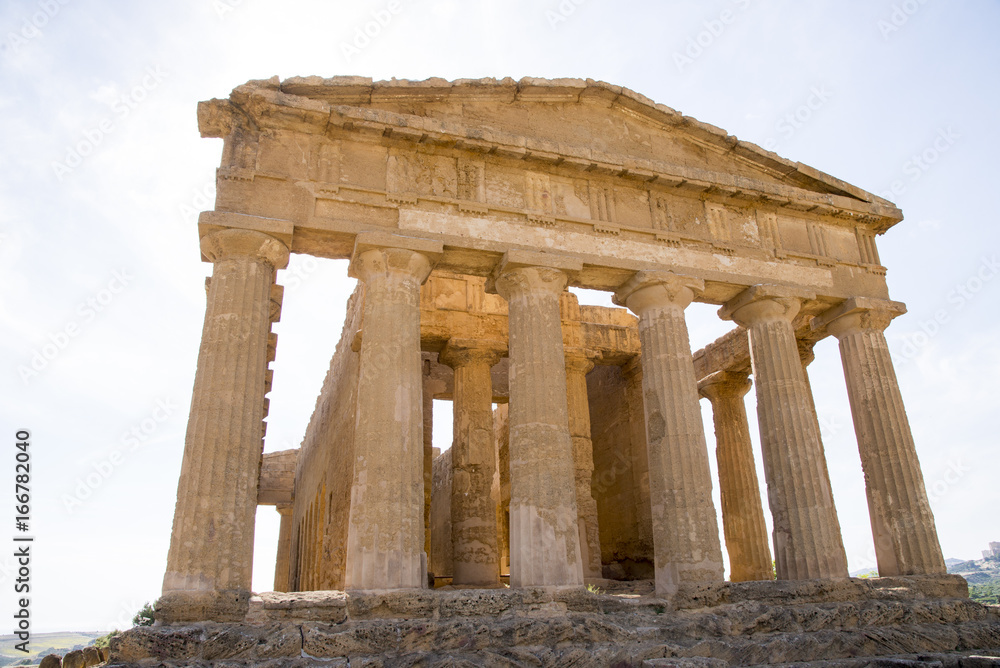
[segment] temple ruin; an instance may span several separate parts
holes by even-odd
[[[906,309],[889,295],[875,240],[904,217],[892,203],[803,164],[792,162],[624,88],[586,79],[376,81],[355,77],[253,80],[197,108],[201,135],[225,140],[215,208],[199,217],[202,259],[213,264],[167,568],[155,614],[163,625],[292,620],[294,609],[348,608],[352,619],[368,619],[378,598],[383,610],[432,606],[435,619],[467,590],[503,609],[573,610],[585,584],[635,589],[657,614],[699,600],[775,602],[790,592],[814,603],[835,590],[839,601],[890,596],[890,589],[921,600],[962,598],[963,580],[948,576],[884,331]],[[282,297],[276,278],[292,252],[350,261],[349,275],[358,280],[337,347],[300,449],[261,455]],[[863,469],[881,584],[850,580],[807,370],[815,343],[830,335],[838,339]],[[275,506],[282,518],[273,590],[252,606],[251,569],[257,504]],[[717,305],[733,331],[699,351],[691,351],[684,310],[694,301]],[[431,443],[434,398],[453,401],[454,445],[438,454]],[[743,397],[756,392],[767,496],[762,502]],[[712,480],[699,403],[708,397],[714,416],[719,480]],[[618,309],[580,305],[570,286],[612,293]],[[726,583],[713,484],[721,489],[721,518],[731,573]]]

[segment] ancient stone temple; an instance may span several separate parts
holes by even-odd
[[[197,108],[201,135],[225,140],[215,210],[201,213],[201,258],[213,264],[168,561],[155,629],[131,632],[116,645],[116,660],[298,665],[363,658],[384,665],[723,665],[946,653],[968,663],[972,652],[1000,646],[998,614],[968,600],[964,580],[947,574],[884,330],[906,309],[890,299],[875,239],[903,219],[894,204],[817,170],[783,158],[618,86],[587,80],[373,81],[355,77],[251,81]],[[282,297],[279,273],[293,252],[350,261],[348,275],[357,280],[342,334],[300,449],[261,455]],[[863,471],[880,578],[850,579],[807,370],[816,341],[838,338]],[[273,593],[251,593],[254,524],[257,505],[274,505],[282,517]],[[733,331],[703,349],[691,351],[684,311],[694,301],[717,305]],[[453,445],[441,454],[431,445],[434,398],[453,401]],[[762,500],[743,396],[756,392],[767,499]],[[621,309],[580,305],[568,287],[607,291]],[[717,448],[707,451],[699,399],[711,401]],[[724,580],[722,534],[729,559],[730,581]],[[721,509],[713,507],[712,484],[721,487]]]

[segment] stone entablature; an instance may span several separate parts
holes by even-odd
[[[361,85],[353,78],[253,82],[237,88],[229,100],[213,100],[198,107],[202,135],[226,138],[216,209],[200,219],[203,234],[223,225],[257,227],[289,239],[293,251],[334,258],[350,258],[356,233],[365,229],[398,230],[401,234],[439,238],[448,246],[436,266],[466,274],[488,275],[507,249],[542,249],[579,255],[586,265],[572,277],[571,284],[594,289],[616,290],[630,271],[668,263],[678,273],[696,273],[709,283],[700,299],[721,304],[744,288],[761,282],[805,286],[830,299],[887,295],[873,239],[903,217],[890,203],[818,171],[786,160],[618,87],[591,81],[458,82],[444,86],[435,81]],[[554,117],[546,123],[527,123],[537,106]],[[610,134],[601,128],[610,115],[628,130]]]

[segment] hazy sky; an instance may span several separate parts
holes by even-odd
[[[728,0],[710,2],[373,0],[342,2],[203,0],[137,3],[72,0],[9,0],[0,5],[0,138],[0,347],[4,365],[1,408],[8,491],[13,487],[15,430],[32,430],[32,603],[35,631],[122,629],[142,603],[160,594],[210,267],[199,260],[196,212],[211,208],[222,141],[198,137],[196,102],[222,96],[246,80],[301,75],[359,75],[386,78],[581,77],[616,83],[898,203],[907,218],[878,241],[892,296],[910,309],[887,330],[946,557],[975,558],[990,540],[1000,540],[996,378],[1000,376],[997,192],[997,128],[1000,3],[880,0],[827,2]],[[346,297],[354,287],[343,263],[296,257],[278,280],[286,286],[266,449],[298,446],[340,331]],[[829,339],[820,344],[810,372],[851,570],[874,565],[864,486],[837,346]],[[278,513],[266,507],[259,512],[254,588],[271,589]],[[695,304],[688,313],[695,349],[730,329],[710,307]],[[0,550],[0,618],[10,620],[13,604],[13,547]],[[435,439],[444,448],[450,441],[448,409],[439,402]],[[13,504],[7,495],[0,540],[12,540]],[[380,17],[383,23],[366,42],[357,32]],[[710,414],[703,400],[710,449],[714,447]],[[755,430],[753,393],[746,403]],[[582,299],[607,304],[600,293]]]

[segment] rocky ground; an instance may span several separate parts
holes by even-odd
[[[999,665],[1000,647],[1000,611],[968,600],[965,581],[955,575],[930,578],[891,578],[832,581],[730,583],[687,589],[670,601],[653,597],[648,583],[598,592],[575,588],[426,591],[347,594],[342,592],[270,593],[254,599],[247,621],[241,624],[198,624],[136,628],[113,640],[110,665],[123,666],[557,666],[596,667],[685,666],[708,668],[770,664],[858,667],[865,666],[952,666],[963,668]]]

